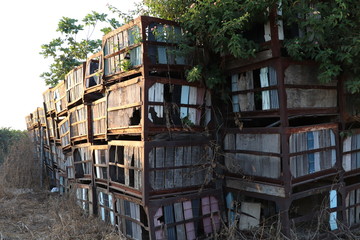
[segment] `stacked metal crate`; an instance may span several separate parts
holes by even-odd
[[[340,107],[338,98],[342,93],[335,79],[326,84],[318,82],[317,77],[318,69],[316,63],[309,61],[296,62],[285,55],[281,44],[285,38],[292,38],[282,22],[274,11],[269,17],[268,23],[258,29],[258,33],[265,33],[260,42],[263,48],[252,60],[228,59],[229,85],[231,90],[227,124],[223,144],[225,155],[226,176],[225,180],[227,206],[230,212],[229,218],[234,224],[238,218],[239,229],[246,230],[258,226],[262,220],[280,213],[284,231],[290,236],[290,223],[298,223],[317,218],[316,213],[325,207],[330,213],[327,220],[330,229],[337,229],[337,220],[343,221],[345,217],[340,200],[343,196],[342,181],[343,169],[341,165],[339,125]]]
[[[65,80],[44,93],[45,121],[43,126],[48,136],[49,155],[56,184],[62,193],[71,188],[75,188],[77,199],[80,205],[91,214],[97,214],[104,220],[116,226],[122,235],[132,239],[193,239],[203,236],[210,236],[220,229],[222,206],[222,190],[216,189],[213,179],[213,169],[215,160],[215,153],[210,144],[211,136],[205,133],[211,120],[211,95],[202,85],[186,82],[184,70],[188,67],[186,58],[176,51],[178,40],[181,36],[181,29],[176,23],[156,18],[142,16],[103,37],[103,50],[89,57],[87,61],[68,73]]]

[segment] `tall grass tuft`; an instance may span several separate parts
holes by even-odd
[[[24,189],[28,188],[35,189],[39,188],[40,184],[41,169],[39,160],[36,156],[34,152],[34,146],[29,137],[25,135],[23,137],[16,141],[12,143],[9,149],[8,153],[5,157],[5,159],[0,168],[0,194],[5,191],[5,188],[13,188]]]

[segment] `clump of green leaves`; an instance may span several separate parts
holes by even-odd
[[[97,25],[102,22],[110,25],[100,30],[105,34],[112,30],[112,29],[120,26],[119,22],[113,18],[108,18],[106,14],[101,14],[94,11],[90,14],[88,14],[82,19],[81,23],[76,19],[64,17],[59,21],[57,30],[56,31],[60,33],[61,37],[55,38],[48,43],[41,46],[42,49],[40,53],[43,57],[52,59],[49,71],[42,73],[41,76],[45,81],[46,84],[50,86],[55,86],[60,81],[64,79],[66,74],[76,66],[78,66],[81,62],[86,60],[87,56],[100,50],[102,42],[100,39],[91,39],[91,37],[94,32]],[[82,33],[84,38],[78,39]]]
[[[22,139],[27,137],[26,132],[24,131],[16,130],[9,128],[0,128],[0,165],[3,163],[6,156],[9,152],[10,146],[15,143],[21,140]]]
[[[226,0],[204,0],[200,1],[192,0],[186,1],[176,0],[166,1],[166,5],[162,0],[143,1],[149,8],[151,13],[157,13],[158,17],[179,21],[185,33],[180,46],[191,45],[195,45],[192,49],[188,48],[182,51],[189,51],[192,60],[195,66],[187,72],[187,79],[190,81],[202,81],[210,88],[214,88],[225,82],[223,70],[224,56],[231,55],[237,58],[248,58],[254,56],[258,48],[257,44],[244,36],[246,31],[251,28],[252,21],[266,21],[267,9],[276,1],[248,1]]]
[[[319,63],[320,72],[318,76],[319,80],[325,83],[333,80],[342,74],[351,75],[351,79],[347,84],[349,90],[354,93],[360,91],[360,8],[357,1],[350,0],[320,1],[293,1],[287,0],[283,2],[283,11],[286,25],[298,26],[300,30],[300,36],[286,41],[285,46],[290,56],[298,60],[311,59]]]
[[[133,67],[131,61],[128,59],[124,59],[120,61],[120,67],[122,71],[127,71],[131,69]]]

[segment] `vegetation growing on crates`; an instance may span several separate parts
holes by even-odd
[[[227,0],[183,1],[167,1],[165,5],[162,0],[156,0],[154,1],[145,1],[145,4],[150,8],[150,12],[160,17],[178,21],[180,22],[185,32],[185,38],[184,42],[188,44],[192,43],[196,43],[196,47],[188,50],[192,50],[192,54],[195,56],[194,61],[195,67],[188,71],[187,77],[189,81],[199,80],[203,81],[209,88],[214,88],[224,83],[225,79],[223,72],[224,62],[224,56],[229,55],[245,59],[254,56],[258,46],[252,41],[247,39],[244,34],[246,30],[250,29],[253,22],[265,21],[267,14],[267,8],[271,7],[275,1],[243,1]]]
[[[286,42],[285,46],[291,56],[300,60],[309,59],[313,59],[320,63],[320,73],[318,77],[322,82],[329,82],[343,73],[348,74],[353,77],[348,83],[348,88],[352,93],[359,92],[360,88],[360,25],[360,8],[358,2],[352,0],[314,1],[289,1],[283,1],[283,6],[284,16],[288,25],[297,25],[300,30],[300,36]]]
[[[52,40],[48,43],[41,46],[42,49],[40,53],[45,58],[50,58],[52,61],[49,71],[42,73],[41,76],[45,81],[46,84],[50,86],[55,86],[60,81],[65,79],[65,75],[76,66],[80,64],[80,62],[85,61],[88,56],[89,55],[99,51],[102,43],[101,39],[92,39],[92,36],[98,24],[103,23],[109,26],[101,29],[101,31],[105,34],[114,29],[119,27],[120,23],[114,18],[109,18],[107,14],[101,13],[101,14],[94,11],[87,15],[80,21],[72,18],[64,17],[59,21],[57,31],[61,36]]]
[[[221,72],[224,66],[223,57],[228,54],[238,58],[246,59],[254,55],[258,48],[257,44],[247,39],[244,34],[255,22],[264,23],[269,13],[269,9],[276,7],[283,12],[282,17],[287,27],[296,25],[300,28],[301,36],[285,41],[285,47],[290,56],[300,60],[312,59],[320,63],[320,72],[318,78],[323,82],[328,82],[344,73],[354,76],[347,85],[351,92],[358,92],[360,88],[359,66],[360,52],[360,8],[356,1],[352,0],[313,1],[307,0],[299,1],[287,0],[281,1],[282,5],[278,6],[279,1],[268,1],[206,0],[202,1],[190,0],[186,1],[172,0],[168,1],[160,0],[144,0],[144,4],[148,7],[151,14],[164,18],[181,22],[186,33],[186,38],[203,50],[197,57],[198,61],[197,65],[202,66],[202,78],[209,87],[214,87],[226,79],[214,76],[209,79],[210,69],[214,71],[214,66],[209,66],[209,59],[220,70],[214,72]],[[190,80],[193,75],[189,74]]]

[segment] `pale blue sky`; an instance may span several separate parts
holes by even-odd
[[[78,19],[82,19],[87,14],[94,10],[98,12],[109,13],[107,6],[108,3],[120,9],[125,10],[134,8],[134,2],[138,2],[141,0],[63,0],[61,1],[37,0],[30,1],[26,0],[13,0],[11,1],[1,1],[0,6],[1,11],[0,18],[0,29],[1,33],[0,42],[1,49],[0,68],[1,73],[0,78],[0,127],[9,127],[22,130],[26,129],[25,116],[32,112],[38,107],[42,107],[42,94],[47,88],[39,75],[48,70],[49,62],[40,55],[41,45],[49,42],[50,40],[59,36],[56,30],[58,21],[64,16]]]

